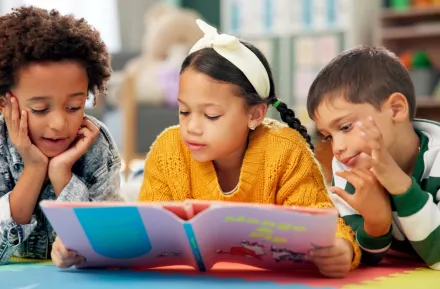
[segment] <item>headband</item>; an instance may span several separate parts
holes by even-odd
[[[236,37],[225,34],[218,34],[217,29],[209,25],[205,22],[199,19],[195,21],[204,34],[204,37],[199,40],[190,50],[190,54],[199,50],[206,48],[212,48],[220,55],[229,61],[239,69],[240,69],[252,85],[261,98],[265,98],[269,96],[270,88],[269,76],[263,64],[253,52],[239,41]]]

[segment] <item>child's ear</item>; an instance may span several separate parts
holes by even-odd
[[[263,121],[266,115],[268,107],[267,108],[267,104],[263,103],[262,104],[258,104],[251,107],[249,111],[250,112],[250,116],[248,126],[251,127],[256,127],[260,125]]]
[[[409,115],[409,106],[408,102],[406,98],[403,94],[399,93],[392,93],[388,98],[388,99],[385,103],[386,107],[390,112],[392,116],[393,121],[396,122],[401,122],[410,120]]]

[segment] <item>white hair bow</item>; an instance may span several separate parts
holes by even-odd
[[[257,56],[248,48],[239,41],[236,37],[226,34],[218,34],[217,29],[209,25],[205,22],[197,18],[196,22],[201,30],[204,32],[204,37],[199,40],[190,50],[190,54],[199,50],[206,48],[212,48],[219,54],[240,69],[251,83],[261,98],[265,98],[268,97],[270,90],[270,84],[267,70]]]

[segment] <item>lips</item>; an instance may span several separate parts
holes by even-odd
[[[205,145],[200,143],[189,141],[187,141],[185,142],[188,148],[192,151],[197,151],[202,149],[207,146]]]
[[[48,137],[50,138],[43,137],[42,139],[44,144],[49,147],[54,148],[61,146],[62,146],[66,143],[67,139],[68,138],[62,137]]]
[[[48,140],[57,141],[61,140],[65,140],[67,138],[63,137],[47,137],[49,138],[43,137],[43,139]]]
[[[347,166],[350,167],[352,167],[356,162],[357,158],[359,154],[356,154],[356,155],[349,157],[341,159],[341,163],[342,163]]]

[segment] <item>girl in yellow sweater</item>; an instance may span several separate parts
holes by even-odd
[[[199,20],[198,24],[205,34],[194,46],[182,65],[178,96],[180,125],[167,129],[156,140],[147,156],[144,180],[140,194],[140,201],[182,201],[186,199],[217,200],[302,206],[321,208],[333,207],[326,190],[324,179],[319,166],[314,158],[309,135],[292,110],[276,97],[273,80],[268,62],[257,48],[230,35],[218,35],[216,29]],[[338,226],[337,239],[333,247],[316,249],[309,254],[310,260],[316,264],[322,274],[333,277],[342,277],[359,264],[360,251],[350,228],[340,218]],[[265,118],[269,103],[280,112],[281,117],[289,126]]]

